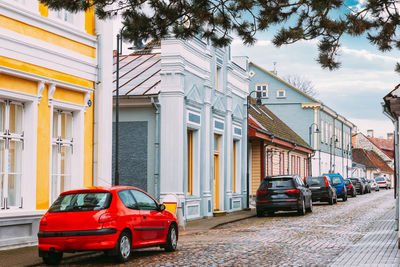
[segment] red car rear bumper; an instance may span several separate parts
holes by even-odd
[[[119,237],[119,232],[112,228],[106,230],[104,229],[84,231],[68,231],[46,232],[40,231],[38,234],[39,247],[39,251],[71,251],[94,250],[99,250],[110,249],[114,248]]]

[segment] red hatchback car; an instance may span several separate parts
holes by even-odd
[[[159,246],[168,251],[176,251],[178,236],[178,224],[176,216],[165,209],[165,205],[160,204],[145,192],[137,188],[125,186],[115,186],[110,188],[98,187],[68,191],[62,193],[41,219],[38,236],[39,248],[39,255],[46,264],[60,264],[64,252],[71,252],[93,250],[103,250],[108,254],[116,257],[118,261],[123,262],[128,261],[132,248]]]

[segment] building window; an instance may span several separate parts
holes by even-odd
[[[325,122],[325,143],[328,144],[329,135],[328,132],[329,128],[328,127],[328,122]]]
[[[256,92],[257,98],[267,98],[268,96],[268,84],[257,84],[256,87]]]
[[[277,90],[277,98],[285,98],[286,96],[286,90],[282,89],[281,90]]]
[[[65,191],[70,189],[71,185],[71,171],[72,173],[71,165],[71,161],[73,150],[73,144],[74,142],[72,134],[73,116],[72,112],[68,112],[60,110],[53,111],[52,147],[52,172],[51,170],[52,177],[52,199],[53,201],[57,198],[59,194]]]
[[[280,175],[284,175],[285,173],[284,164],[285,166],[284,161],[284,152],[280,152],[279,157],[280,157],[279,160],[280,158],[279,163],[279,173]]]
[[[305,157],[304,159],[304,176],[309,176],[308,163],[308,161]]]
[[[272,176],[273,174],[273,151],[270,149],[267,150],[267,155],[266,159],[267,163],[266,165],[267,167],[267,171],[266,169],[267,176]]]
[[[237,155],[236,150],[237,145],[237,141],[234,140],[233,143],[233,151],[232,155],[233,159],[232,166],[232,183],[233,189],[232,187],[233,193],[236,193],[236,176],[237,168],[236,164],[237,158],[236,160]]]
[[[223,83],[222,67],[217,65],[216,70],[216,90],[222,91],[223,89],[223,85],[222,81]]]
[[[295,174],[295,156],[293,155],[291,155],[291,172],[290,170],[291,174]]]
[[[3,207],[20,207],[22,203],[21,198],[22,156],[24,138],[23,123],[23,118],[24,108],[22,103],[11,101],[1,101],[0,104],[0,179],[0,199]]]
[[[301,163],[300,158],[301,157],[297,156],[297,174],[300,175],[301,175],[300,170],[301,172]]]
[[[187,130],[187,175],[187,185],[188,183],[187,189],[187,193],[190,195],[194,194],[193,193],[193,131],[191,130]]]

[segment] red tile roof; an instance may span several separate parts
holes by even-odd
[[[393,173],[393,169],[389,167],[385,161],[381,158],[380,158],[378,154],[373,151],[368,151],[364,149],[358,148],[354,148],[352,152],[353,161],[364,165],[368,168],[375,168],[379,169],[384,172],[389,172]]]
[[[386,154],[390,157],[393,158],[394,156],[394,141],[392,140],[384,139],[380,138],[376,138],[367,136],[368,140],[370,140],[373,144],[379,148]]]

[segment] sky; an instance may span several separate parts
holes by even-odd
[[[254,46],[245,46],[240,39],[234,38],[231,47],[233,56],[248,56],[249,60],[268,70],[273,70],[275,61],[279,78],[288,75],[297,75],[312,82],[317,92],[317,99],[356,125],[358,130],[366,134],[368,129],[374,129],[374,137],[386,137],[388,132],[393,132],[394,128],[392,123],[382,112],[383,97],[393,89],[400,81],[400,75],[394,72],[396,62],[400,60],[400,51],[396,50],[388,53],[381,53],[377,48],[370,44],[366,38],[345,36],[343,40],[338,59],[342,64],[340,69],[332,71],[322,69],[316,61],[318,54],[317,41],[303,41],[293,44],[276,48],[271,42],[276,29],[265,32],[260,32],[256,35],[258,40]],[[114,34],[118,31],[120,24],[118,18],[114,24]],[[349,0],[348,2],[356,8],[357,1]],[[366,0],[360,0],[361,5]]]
[[[305,41],[277,48],[271,42],[270,34],[259,34],[257,43],[251,47],[244,46],[240,39],[235,39],[232,44],[232,55],[247,55],[250,61],[268,70],[273,70],[275,61],[279,78],[288,75],[298,75],[312,82],[317,92],[316,98],[358,126],[359,131],[365,133],[369,129],[373,129],[376,137],[385,137],[388,132],[393,132],[393,124],[382,112],[381,99],[394,88],[399,82],[400,75],[394,72],[395,63],[399,53],[380,53],[363,38],[344,40],[339,59],[342,64],[340,70],[331,71],[322,69],[315,59],[318,57],[317,41]]]

